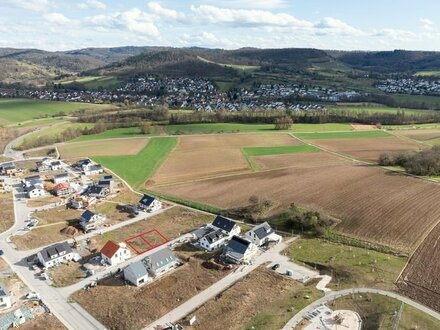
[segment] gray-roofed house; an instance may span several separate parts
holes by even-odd
[[[11,300],[11,296],[8,290],[2,285],[0,285],[0,310],[7,309],[11,307],[12,305]]]
[[[67,172],[63,172],[65,173],[61,173],[54,176],[53,181],[55,185],[61,183],[69,183],[70,181],[69,176]]]
[[[210,226],[214,228],[214,229],[218,229],[222,231],[226,236],[231,237],[234,235],[239,235],[241,231],[241,228],[234,221],[219,215],[214,219],[214,220]]]
[[[208,251],[213,251],[218,249],[224,245],[228,237],[224,234],[222,230],[218,229],[210,229],[212,230],[205,235],[199,240],[199,244],[200,246]]]
[[[148,270],[155,276],[157,276],[170,270],[176,267],[180,262],[175,256],[171,250],[167,247],[158,250],[145,258],[144,257],[144,261],[147,266]]]
[[[16,327],[29,321],[33,318],[32,312],[29,308],[25,306],[21,306],[21,307],[11,312],[4,315],[0,316],[0,330],[5,330]]]
[[[91,185],[87,187],[87,189],[81,194],[84,196],[99,198],[103,198],[107,197],[110,193],[110,189],[106,187],[94,184]]]
[[[16,174],[17,172],[17,171],[16,167],[14,163],[6,163],[0,166],[0,173],[4,175],[11,176]]]
[[[67,242],[62,242],[64,243],[59,243],[45,248],[36,254],[39,261],[44,267],[49,268],[64,262],[70,261],[74,259],[75,254],[70,246]]]
[[[146,283],[150,280],[150,277],[148,272],[147,267],[143,261],[141,260],[132,263],[124,269],[124,278],[131,283],[136,286],[140,286]]]
[[[226,246],[224,247],[223,252],[221,257],[225,261],[229,263],[240,264],[249,264],[254,256],[258,251],[258,247],[250,241],[246,239],[242,238],[238,236],[233,236]]]
[[[102,174],[104,171],[103,167],[101,165],[97,164],[95,165],[93,165],[83,166],[83,171],[85,175],[95,175]]]
[[[144,195],[141,199],[138,204],[138,207],[144,211],[149,212],[154,212],[159,210],[163,207],[161,201],[154,197],[149,195],[144,194]]]
[[[52,171],[57,171],[62,169],[62,163],[60,161],[56,160],[50,163],[50,167]]]
[[[87,232],[95,229],[100,225],[107,219],[104,215],[95,213],[89,210],[85,210],[80,217],[80,226]]]
[[[262,246],[267,243],[270,242],[275,242],[277,243],[281,241],[282,237],[274,232],[270,225],[266,222],[264,222],[254,227],[245,234],[245,238],[252,242],[256,245],[258,246]]]

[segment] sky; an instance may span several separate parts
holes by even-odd
[[[299,47],[346,50],[390,50],[397,49],[420,50],[440,50],[440,0],[370,0],[366,1],[344,0],[167,0],[159,1],[125,0],[0,0],[0,47],[35,48],[54,51],[93,47],[140,46],[202,47],[232,49],[244,47],[274,48]]]

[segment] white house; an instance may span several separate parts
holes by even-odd
[[[37,162],[37,168],[38,172],[46,172],[52,169],[51,168],[52,159],[48,158],[45,158],[41,161]]]
[[[147,283],[151,279],[148,272],[147,268],[145,264],[142,260],[132,263],[124,269],[124,278],[131,283],[136,286],[140,286],[143,284]]]
[[[36,198],[42,197],[46,195],[46,193],[44,187],[42,183],[37,183],[27,188],[27,197],[31,199]]]
[[[62,242],[64,243],[59,243],[45,248],[36,254],[39,261],[44,267],[49,268],[64,262],[70,261],[74,259],[75,254],[70,246],[67,242]]]
[[[218,249],[225,244],[226,241],[228,237],[220,230],[218,228],[217,230],[211,229],[213,230],[209,232],[200,239],[199,242],[200,247],[208,251],[213,251]]]
[[[282,239],[282,237],[274,232],[270,225],[266,222],[264,222],[254,227],[245,234],[245,238],[247,239],[256,245],[260,247],[264,245],[269,242],[280,242]]]
[[[0,310],[10,308],[12,305],[11,300],[11,296],[8,290],[2,285],[0,285]]]
[[[155,212],[161,209],[162,208],[162,204],[159,200],[152,196],[146,195],[145,194],[139,202],[138,207],[144,211],[149,212]]]
[[[67,172],[66,172],[59,174],[55,175],[53,180],[54,184],[65,183],[69,183],[70,181],[70,180],[69,176]]]
[[[179,265],[179,261],[168,247],[165,247],[151,254],[144,259],[145,264],[147,265],[147,269],[155,276],[157,276],[171,270]]]
[[[118,244],[110,240],[103,246],[103,247],[100,251],[102,259],[108,264],[112,266],[116,265],[123,262],[127,260],[131,257],[131,252],[127,247],[125,243],[120,243]]]
[[[57,171],[62,169],[62,163],[60,161],[56,160],[50,163],[50,167],[52,171]]]
[[[221,257],[224,261],[228,263],[241,264],[249,264],[258,251],[258,247],[254,244],[248,240],[237,236],[233,236],[226,246],[224,247],[223,252]]]
[[[83,165],[83,171],[85,175],[95,175],[102,174],[104,171],[101,165],[97,164],[96,165],[90,164],[86,165]]]
[[[105,216],[101,214],[97,214],[89,210],[85,210],[82,214],[80,218],[80,226],[87,232],[91,230],[95,229],[100,225],[106,220]]]
[[[235,235],[239,235],[241,231],[241,228],[232,220],[226,218],[222,216],[218,215],[214,220],[210,226],[216,230],[221,230],[226,236],[231,237]]]

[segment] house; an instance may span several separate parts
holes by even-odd
[[[65,183],[69,183],[70,181],[70,180],[69,176],[67,172],[63,172],[65,173],[58,174],[54,176],[53,180],[54,184]]]
[[[98,182],[98,186],[108,189],[110,193],[114,191],[115,182],[112,175],[103,175],[105,176],[101,176]]]
[[[47,172],[51,170],[51,167],[52,159],[45,157],[47,158],[43,158],[43,160],[37,162],[37,168],[38,172]]]
[[[7,176],[12,176],[16,174],[17,172],[17,170],[15,164],[11,163],[6,163],[0,166],[0,173]]]
[[[80,218],[80,226],[87,232],[91,230],[95,229],[100,225],[101,225],[106,219],[105,215],[97,214],[89,210],[85,210],[82,214]]]
[[[232,220],[226,218],[222,216],[218,215],[214,220],[210,226],[215,229],[221,230],[226,236],[231,237],[234,235],[239,235],[241,231],[241,228]]]
[[[64,262],[70,261],[74,259],[75,255],[71,247],[67,242],[62,242],[64,243],[59,243],[45,248],[36,254],[39,261],[44,267],[49,268]]]
[[[228,263],[241,264],[249,264],[254,256],[258,251],[257,246],[248,240],[237,236],[233,236],[226,246],[224,247],[223,252],[221,257],[224,261]]]
[[[118,244],[110,240],[103,246],[103,247],[100,251],[102,259],[108,264],[112,266],[123,262],[127,260],[131,257],[131,252],[127,247],[125,243],[120,243]]]
[[[144,262],[145,262],[149,271],[155,276],[157,276],[170,270],[176,267],[180,263],[171,250],[167,246],[155,252],[144,258]]]
[[[5,330],[17,327],[20,325],[32,320],[33,317],[32,312],[29,308],[25,306],[21,306],[21,307],[9,313],[0,316],[0,330]]]
[[[63,196],[70,195],[74,190],[70,185],[69,183],[60,183],[56,185],[55,185],[53,189],[53,193],[57,196]]]
[[[148,212],[155,212],[161,209],[162,207],[162,202],[155,198],[155,197],[144,194],[144,195],[141,199],[138,204],[138,207],[142,210]]]
[[[11,296],[8,290],[2,285],[0,285],[0,309],[7,309],[11,307],[12,305],[11,300]]]
[[[93,185],[88,186],[86,190],[82,193],[82,196],[85,196],[99,198],[103,198],[107,197],[110,193],[110,191],[108,188],[101,186],[93,184]]]
[[[218,249],[225,244],[226,241],[228,237],[220,229],[214,230],[216,229],[211,229],[211,231],[209,232],[200,239],[199,242],[200,247],[204,248],[208,251],[213,251]]]
[[[245,234],[245,238],[247,239],[256,245],[260,247],[264,245],[269,242],[277,242],[277,243],[281,241],[282,237],[274,232],[270,225],[266,222],[263,223],[258,225],[254,227]]]
[[[31,199],[45,196],[46,193],[44,187],[42,183],[34,183],[36,184],[32,185],[26,189],[27,191],[27,197]]]
[[[142,260],[132,263],[124,269],[124,278],[131,283],[136,286],[139,286],[146,283],[150,280],[150,277],[147,268],[145,264]]]
[[[90,164],[86,166],[82,166],[84,174],[87,175],[95,175],[102,174],[104,171],[102,166],[98,164],[96,165]]]
[[[35,186],[36,184],[40,184],[42,185],[43,183],[39,175],[33,175],[35,176],[30,176],[26,177],[22,180],[22,184],[23,188],[27,191],[27,189],[31,187],[31,186]]]
[[[62,169],[62,163],[60,161],[56,160],[50,163],[50,169],[53,171],[57,171]]]

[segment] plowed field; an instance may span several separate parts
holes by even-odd
[[[267,170],[284,168],[288,167],[305,168],[327,166],[333,165],[350,164],[351,162],[342,158],[333,155],[329,153],[323,152],[318,152],[316,153],[285,154],[279,155],[270,155],[266,156],[254,157],[253,160],[258,166],[262,170]]]

